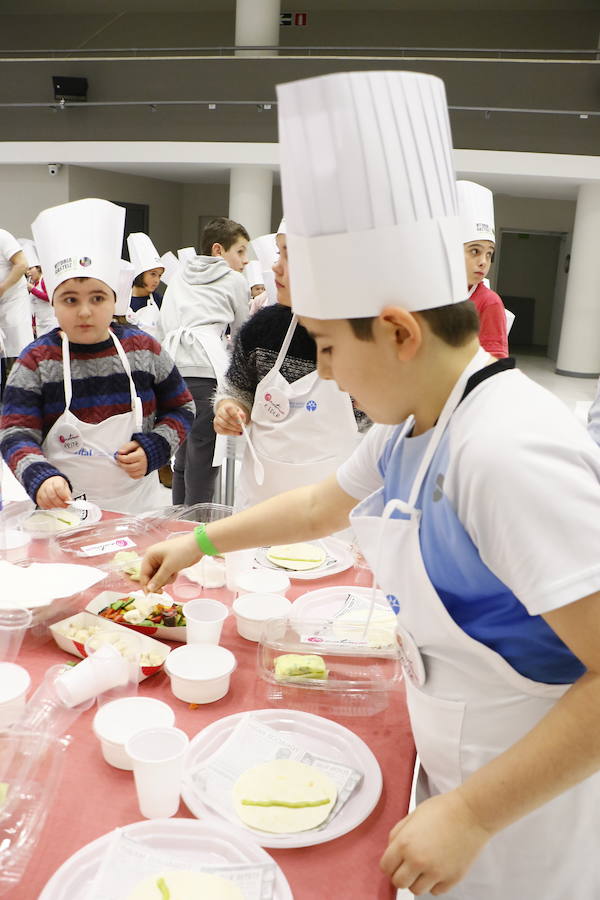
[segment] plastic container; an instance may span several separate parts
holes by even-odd
[[[175,713],[169,705],[159,700],[148,697],[125,697],[106,704],[99,709],[93,720],[93,730],[100,743],[103,756],[107,763],[117,768],[132,771],[133,763],[124,746],[131,737],[141,731],[152,727],[173,726],[175,719]]]
[[[11,662],[0,662],[0,729],[4,729],[9,727],[21,718],[25,709],[26,695],[29,689],[31,681],[28,671],[24,668]]]
[[[201,704],[214,702],[222,698],[228,693],[231,675],[237,664],[235,656],[227,649],[218,645],[200,644],[189,644],[172,650],[165,665],[165,669],[171,680],[171,690],[176,697],[184,702]]]
[[[267,593],[284,595],[289,589],[291,585],[290,579],[284,572],[272,571],[265,569],[257,569],[250,572],[243,573],[238,576],[236,582],[237,586],[237,590],[240,595],[245,594]]]
[[[26,630],[30,627],[33,618],[31,610],[20,608],[0,609],[0,661],[7,662],[14,662],[18,655]]]
[[[185,606],[187,640],[187,644],[210,644],[215,645],[219,644],[224,622],[229,614],[229,610],[225,604],[213,599],[204,597],[188,601]]]
[[[261,680],[266,684],[265,699],[275,705],[301,709],[323,715],[373,715],[387,708],[391,692],[398,689],[403,678],[398,644],[385,647],[371,647],[362,637],[362,628],[350,638],[346,627],[341,635],[336,629],[336,622],[331,620],[309,620],[271,619],[264,623],[258,649],[257,668]],[[276,659],[285,654],[316,655],[323,659],[327,677],[276,677]]]
[[[268,620],[272,618],[285,618],[289,615],[292,605],[288,599],[280,594],[258,593],[256,594],[244,594],[237,597],[233,604],[233,610],[236,620],[237,630],[240,636],[250,641],[259,642],[264,624]]]
[[[232,515],[233,511],[233,507],[228,505],[209,503],[202,503],[187,507],[184,511],[174,517],[174,521],[179,521],[202,522],[206,523],[222,519]]]
[[[155,727],[141,731],[129,738],[125,750],[132,762],[138,803],[141,814],[147,819],[173,817],[178,811],[184,764],[189,744],[188,736],[182,730],[171,727]]]

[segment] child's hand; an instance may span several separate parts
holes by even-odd
[[[115,458],[116,462],[125,472],[131,479],[139,479],[145,476],[148,467],[147,458],[145,452],[137,441],[129,441],[118,449]]]
[[[390,833],[390,842],[380,862],[382,870],[390,877],[397,888],[408,888],[416,895],[427,893],[443,894],[462,879],[477,856],[491,836],[477,821],[457,790],[431,798],[422,803],[410,814],[399,822]]]
[[[68,482],[61,476],[52,476],[44,481],[37,491],[35,499],[36,505],[42,509],[61,508],[66,508],[72,497]]]
[[[140,584],[146,592],[156,592],[166,584],[174,581],[177,574],[180,570],[197,562],[202,556],[193,534],[187,534],[181,537],[176,538],[151,546],[146,552],[141,563]]]
[[[238,436],[242,433],[240,425],[240,420],[246,425],[248,416],[246,410],[240,405],[232,400],[223,400],[218,406],[215,413],[214,422],[214,429],[217,434]]]

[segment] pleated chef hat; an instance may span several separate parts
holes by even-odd
[[[128,234],[127,243],[130,259],[135,271],[135,277],[143,272],[156,268],[164,268],[160,257],[156,249],[149,236],[142,232]]]
[[[40,266],[39,258],[33,240],[26,238],[17,238],[18,242],[21,246],[26,257],[29,267],[36,266]]]
[[[264,284],[264,278],[261,263],[256,260],[250,260],[244,270],[248,282],[249,288],[259,284]]]
[[[120,266],[118,286],[116,293],[116,298],[115,315],[125,315],[130,305],[133,281],[136,276],[135,268],[133,264],[124,260],[120,260]]]
[[[326,75],[277,86],[282,183],[293,308],[296,313],[323,319],[375,316],[386,304],[399,305],[411,311],[432,308],[464,300],[467,294],[464,260],[457,205],[455,176],[451,158],[451,138],[443,81],[429,75],[406,72],[382,71]]]
[[[56,289],[61,283],[71,278],[82,277],[95,278],[105,283],[116,293],[118,289],[125,216],[125,209],[104,199],[88,198],[49,208],[40,213],[31,226],[48,295],[51,300]]]
[[[276,242],[276,234],[271,234],[263,235],[253,239],[250,244],[260,264],[263,271],[270,271],[278,256],[278,250]]]
[[[493,195],[492,191],[482,185],[469,181],[462,180],[457,182],[457,187],[462,239],[463,243],[479,240],[487,240],[495,243],[495,229]]]

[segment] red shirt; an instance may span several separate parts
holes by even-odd
[[[508,343],[505,308],[499,295],[480,283],[472,294],[470,298],[474,303],[478,313],[480,322],[479,340],[482,347],[496,358],[504,358],[508,356]]]

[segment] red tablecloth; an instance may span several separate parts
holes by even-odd
[[[388,832],[407,811],[414,763],[414,750],[403,693],[395,692],[386,711],[367,717],[329,717],[349,728],[365,741],[377,757],[383,773],[383,793],[374,811],[361,825],[348,834],[328,843],[306,848],[268,851],[284,871],[296,900],[315,900],[328,897],[334,900],[387,900],[395,895],[391,883],[379,872],[378,861],[386,845]],[[70,730],[73,740],[67,752],[61,786],[41,839],[23,880],[10,894],[11,900],[35,900],[47,880],[62,863],[85,844],[115,828],[140,820],[132,774],[115,769],[104,762],[98,742],[90,729],[95,707],[79,719]],[[191,737],[214,720],[240,711],[265,707],[264,683],[256,677],[256,645],[238,637],[234,618],[230,617],[225,624],[221,643],[233,651],[239,661],[229,694],[218,702],[193,709],[173,696],[167,676],[163,672],[141,683],[139,692],[168,702],[176,712],[176,724]],[[50,640],[43,644],[30,638],[24,642],[18,661],[29,670],[35,688],[49,666],[70,658]],[[294,582],[288,596],[292,600],[306,591],[336,584],[353,584],[354,572],[350,570],[337,576],[310,582]],[[233,596],[225,590],[213,591],[203,589],[202,594],[231,602]],[[178,816],[191,816],[182,801]]]

